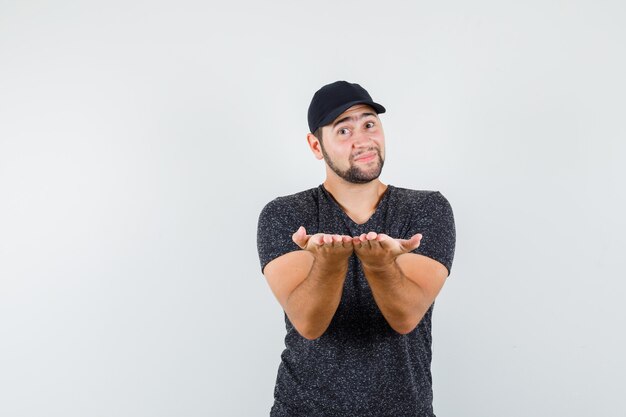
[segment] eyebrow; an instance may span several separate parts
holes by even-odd
[[[346,121],[351,120],[355,120],[362,119],[369,116],[375,116],[377,115],[371,112],[365,112],[361,114],[360,114],[358,118],[354,116],[348,116],[336,121],[337,122],[333,123],[332,129],[333,129],[338,125]]]

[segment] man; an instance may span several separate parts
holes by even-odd
[[[385,156],[385,137],[378,114],[386,112],[360,85],[339,81],[323,87],[315,93],[308,111],[308,144],[315,157],[326,162],[326,180],[318,187],[271,201],[261,212],[258,227],[258,247],[262,270],[276,298],[284,309],[287,333],[276,385],[271,416],[308,417],[324,416],[377,417],[433,416],[431,371],[431,325],[432,305],[449,273],[454,256],[455,236],[454,218],[449,203],[439,192],[410,190],[383,184],[379,179]]]

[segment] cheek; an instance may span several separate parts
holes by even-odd
[[[350,154],[352,149],[352,143],[349,141],[343,141],[336,143],[334,147],[333,148],[334,154],[339,155]]]
[[[380,154],[383,159],[385,158],[385,145],[384,141],[378,141],[377,143]]]
[[[357,148],[351,144],[349,144],[349,145],[341,149],[341,155],[347,159],[350,159],[354,153],[358,152]]]

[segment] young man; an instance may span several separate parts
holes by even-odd
[[[379,179],[385,156],[385,137],[378,114],[386,112],[360,85],[339,81],[323,87],[315,93],[308,111],[309,133],[306,139],[315,157],[326,162],[326,180],[318,187],[271,201],[261,212],[258,227],[258,249],[263,273],[285,313],[287,335],[278,374],[271,416],[432,417],[431,346],[431,319],[433,303],[449,273],[454,256],[455,234],[453,214],[449,203],[439,192],[410,190],[383,184]]]

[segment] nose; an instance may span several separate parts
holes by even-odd
[[[358,147],[369,146],[371,139],[367,133],[368,132],[362,131],[364,130],[359,130],[353,134],[353,145],[356,149]]]

